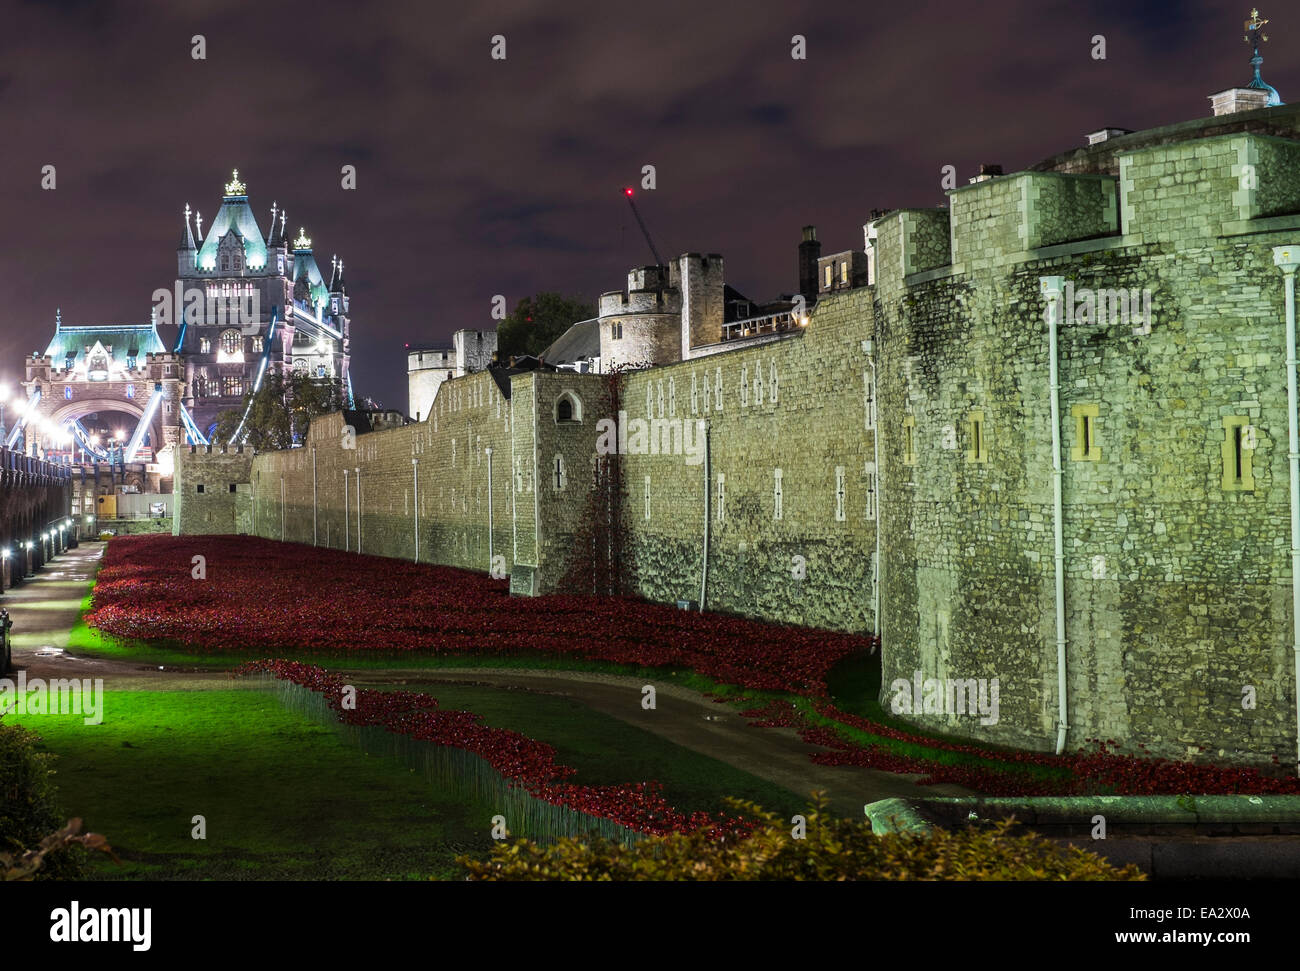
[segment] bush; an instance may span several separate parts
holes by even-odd
[[[57,809],[49,764],[54,756],[37,751],[40,736],[20,726],[4,724],[0,719],[0,852],[16,858],[40,844],[50,834],[60,830],[67,819]],[[84,874],[85,854],[79,848],[49,856],[40,870],[38,879],[76,879]]]
[[[750,803],[731,801],[735,808],[762,823],[749,838],[711,841],[703,831],[652,838],[630,847],[604,840],[563,839],[546,848],[525,839],[496,846],[487,861],[457,858],[470,879],[515,881],[536,880],[816,880],[1144,880],[1146,876],[1133,866],[1118,869],[1097,856],[1074,847],[1064,849],[1034,834],[1012,835],[1012,820],[949,831],[936,829],[931,835],[873,833],[868,823],[827,816],[824,801],[817,799],[806,813],[806,837],[792,838],[793,824]]]

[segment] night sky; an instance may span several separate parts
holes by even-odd
[[[795,251],[802,224],[816,224],[825,253],[862,246],[862,224],[871,209],[941,204],[940,166],[955,164],[961,185],[986,161],[1013,171],[1083,142],[1085,133],[1107,126],[1141,129],[1209,115],[1208,94],[1249,81],[1245,2],[957,3],[616,3],[606,0],[469,3],[33,2],[0,2],[0,107],[4,178],[0,185],[0,379],[18,378],[23,355],[47,345],[57,305],[69,324],[147,321],[153,289],[173,286],[183,207],[188,201],[210,225],[231,169],[237,166],[265,232],[273,200],[288,210],[291,233],[305,225],[325,274],[332,254],[344,257],[351,300],[354,389],[398,408],[406,405],[404,346],[439,342],[461,327],[491,328],[490,298],[554,290],[589,298],[624,285],[627,268],[652,261],[620,191],[654,163],[659,187],[637,199],[662,254],[721,252],[730,284],[760,301],[797,288]],[[1293,3],[1265,2],[1260,13],[1271,20],[1263,75],[1288,100],[1300,99],[1300,16]],[[41,166],[57,166],[57,189],[40,189]],[[340,168],[356,165],[357,191],[342,190]],[[807,37],[807,60],[790,58],[793,34]],[[207,60],[191,58],[192,35],[205,35]],[[489,57],[494,34],[506,36],[506,60]],[[1090,56],[1095,33],[1106,36],[1107,60]]]

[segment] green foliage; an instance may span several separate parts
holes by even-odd
[[[213,438],[214,444],[247,444],[259,451],[286,449],[304,438],[312,418],[341,410],[344,405],[340,383],[333,379],[318,379],[296,371],[290,371],[287,377],[278,370],[268,370],[258,391],[246,393],[239,407],[220,413]],[[237,443],[231,441],[247,408],[247,423]]]
[[[0,721],[0,868],[7,872],[14,867],[13,861],[23,858],[32,846],[38,846],[51,833],[58,829],[64,818],[57,809],[50,762],[54,756],[39,751],[40,735],[17,725],[7,725]],[[71,879],[82,875],[84,862],[81,853],[58,853],[42,865],[38,862],[32,869],[40,868],[39,879]]]
[[[36,848],[19,854],[0,852],[0,881],[6,882],[35,880],[43,875],[42,870],[48,858],[72,847],[79,846],[89,850],[104,852],[117,862],[117,858],[103,835],[93,833],[80,833],[82,822],[79,818],[74,818],[58,831],[44,838]]]
[[[498,353],[503,360],[512,355],[539,355],[574,323],[595,317],[595,308],[583,300],[567,298],[555,292],[544,292],[532,297],[526,297],[498,324]]]
[[[653,881],[776,880],[842,881],[853,880],[1144,880],[1146,876],[1133,866],[1118,869],[1097,856],[1074,847],[1064,848],[1033,834],[1013,835],[1011,821],[949,831],[936,829],[930,834],[873,834],[869,824],[827,815],[824,799],[817,795],[806,813],[806,838],[794,839],[792,823],[751,803],[733,801],[734,808],[762,825],[746,840],[712,840],[705,831],[647,839],[630,847],[605,840],[564,839],[546,848],[525,839],[496,846],[489,860],[457,859],[470,879],[506,881],[554,880]]]

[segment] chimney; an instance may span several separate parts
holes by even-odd
[[[969,179],[969,184],[974,184],[989,180],[1003,175],[1003,170],[1001,164],[983,163],[977,176]]]
[[[1268,91],[1255,88],[1244,87],[1228,89],[1210,96],[1214,117],[1222,115],[1265,108],[1270,106],[1270,96]]]
[[[1097,144],[1115,137],[1131,134],[1132,130],[1121,128],[1110,127],[1086,134],[1087,140],[1089,146]]]
[[[820,243],[817,239],[815,226],[803,226],[801,241],[798,248],[799,291],[808,303],[816,302],[818,290],[818,263],[821,253]]]

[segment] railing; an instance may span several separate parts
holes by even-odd
[[[798,329],[801,325],[799,320],[791,310],[778,313],[724,324],[722,340],[727,341],[769,333],[779,333]]]

